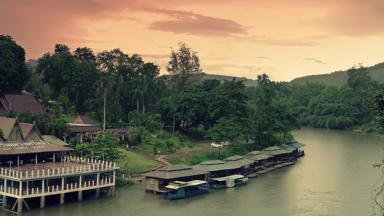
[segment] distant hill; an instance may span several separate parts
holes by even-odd
[[[314,82],[315,83],[319,83],[327,85],[340,87],[341,86],[345,84],[346,84],[348,78],[347,77],[347,71],[338,71],[327,74],[313,75],[311,75],[297,78],[292,80],[291,83],[298,84],[302,84]],[[381,83],[384,83],[384,63],[380,63],[370,67],[367,67],[369,73],[372,78],[373,79]]]
[[[239,77],[231,76],[221,75],[207,74],[205,73],[202,78],[204,80],[208,79],[225,80],[229,81],[235,78],[237,80],[242,80],[245,85],[246,86],[250,87],[255,86],[257,86],[257,80],[250,79],[243,77]]]

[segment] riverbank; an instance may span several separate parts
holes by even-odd
[[[26,216],[59,215],[81,216],[85,215],[100,216],[108,215],[163,216],[181,215],[185,216],[208,215],[212,216],[247,215],[278,215],[291,216],[324,215],[351,216],[372,215],[372,202],[370,198],[370,192],[380,175],[377,169],[373,168],[372,164],[379,161],[383,158],[383,140],[375,136],[367,136],[345,131],[304,128],[293,132],[296,139],[302,143],[306,143],[305,150],[307,154],[293,166],[289,166],[267,173],[249,181],[246,187],[241,187],[224,190],[218,190],[208,195],[170,202],[144,192],[143,184],[136,184],[130,187],[119,188],[115,198],[111,199],[91,200],[80,203],[67,204],[59,209],[57,206],[25,213]],[[0,212],[0,216],[10,216],[4,212]]]

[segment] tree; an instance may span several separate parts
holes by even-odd
[[[239,137],[240,133],[240,127],[237,123],[232,120],[224,118],[221,118],[218,122],[218,123],[214,125],[214,127],[208,130],[208,132],[207,136],[215,142],[217,143],[226,142],[232,142]]]
[[[51,119],[47,124],[47,133],[50,134],[51,134],[59,138],[63,138],[64,136],[68,135],[68,127],[66,122],[62,119]]]
[[[36,70],[42,77],[42,81],[48,84],[51,90],[51,99],[59,101],[66,112],[70,112],[73,106],[76,112],[81,113],[89,112],[95,106],[96,90],[99,85],[101,73],[97,70],[92,51],[87,48],[79,48],[75,51],[75,55],[71,54],[69,49],[66,45],[56,44],[54,54],[48,53],[38,60],[38,64]]]
[[[26,82],[28,78],[27,69],[25,62],[25,53],[24,49],[15,42],[11,36],[5,35],[0,35],[0,92],[12,92],[17,91],[21,91]]]
[[[91,48],[85,47],[78,47],[74,52],[74,56],[77,60],[81,62],[94,63],[96,62],[96,57],[93,52]]]
[[[171,83],[178,93],[179,92],[184,89],[187,84],[195,83],[199,79],[202,74],[202,70],[200,66],[200,61],[197,55],[197,52],[193,51],[184,43],[180,42],[178,51],[172,50],[169,63],[166,70],[170,73],[171,77]]]
[[[119,142],[117,138],[114,136],[110,134],[101,134],[96,137],[88,144],[80,144],[76,146],[76,153],[85,157],[92,158],[100,160],[109,161],[115,161],[120,158],[119,146]]]

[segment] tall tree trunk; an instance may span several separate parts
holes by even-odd
[[[145,111],[145,100],[143,92],[142,94],[142,112],[144,115]]]
[[[136,100],[136,105],[137,109],[136,107],[138,113],[140,110],[140,101],[139,96]]]
[[[172,132],[174,135],[175,129],[175,114],[173,114],[173,118],[172,127]]]

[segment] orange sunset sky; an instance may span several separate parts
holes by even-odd
[[[178,40],[186,43],[198,52],[204,72],[209,73],[255,78],[259,73],[268,73],[273,80],[287,81],[299,76],[331,72],[336,70],[347,69],[359,63],[368,66],[384,61],[384,0],[378,0],[216,0],[140,0],[0,0],[0,34],[9,34],[26,49],[27,58],[37,58],[52,50],[55,43],[65,43],[73,49],[79,46],[91,47],[95,52],[119,48],[128,54],[139,53],[147,61],[153,61],[160,65],[164,74],[171,47],[177,47]]]

